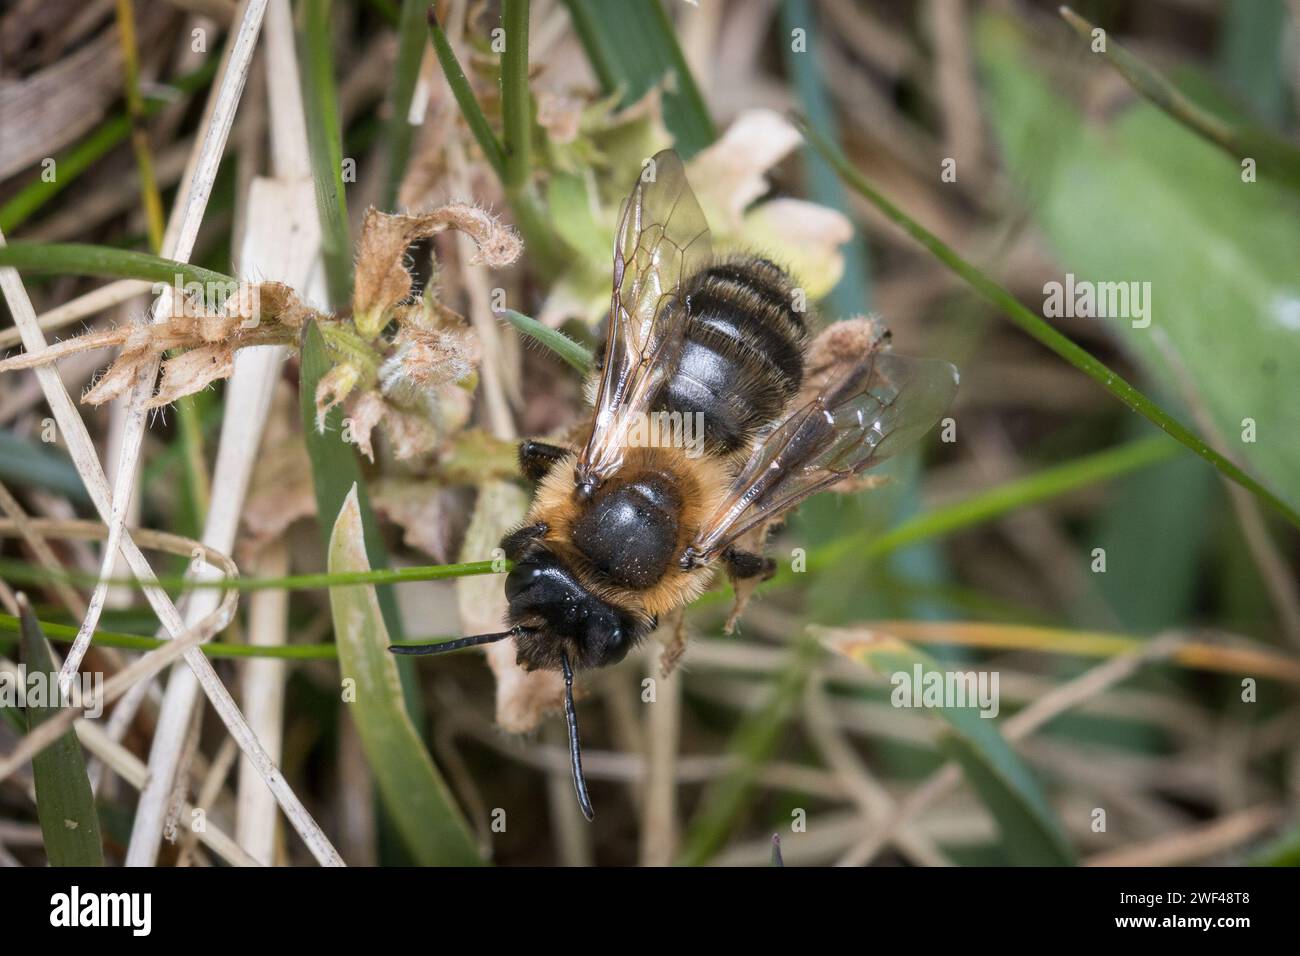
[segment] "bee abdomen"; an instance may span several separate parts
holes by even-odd
[[[659,410],[703,415],[705,446],[714,454],[729,454],[745,446],[755,431],[776,419],[801,388],[807,332],[803,317],[794,307],[795,289],[788,275],[773,263],[759,258],[737,258],[716,263],[688,279],[683,289],[690,307],[682,356],[675,373],[664,388],[656,405]]]

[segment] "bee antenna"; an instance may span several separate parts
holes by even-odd
[[[524,628],[516,626],[506,631],[469,636],[448,641],[417,644],[390,645],[388,649],[393,653],[404,655],[428,655],[448,652],[470,647],[493,643],[508,638],[518,636],[524,632]]]
[[[582,769],[578,727],[573,697],[573,672],[567,652],[561,647],[560,654],[563,674],[565,682],[565,714],[567,725],[569,750],[574,784],[580,808],[584,816],[590,823],[594,818],[594,811],[588,793],[584,774]]]

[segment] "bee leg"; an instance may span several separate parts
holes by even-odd
[[[757,554],[728,547],[721,555],[726,565],[729,575],[734,579],[748,579],[756,577],[763,581],[770,579],[775,573],[777,565],[773,559]]]
[[[543,521],[532,525],[527,525],[509,533],[502,539],[499,546],[505,554],[506,558],[512,561],[517,560],[529,542],[546,534],[550,527]]]
[[[518,459],[523,475],[533,481],[540,481],[557,462],[569,454],[569,450],[559,446],[525,439],[518,447]]]

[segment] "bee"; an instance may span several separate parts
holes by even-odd
[[[810,496],[863,472],[923,435],[944,414],[956,391],[958,374],[950,363],[895,355],[883,336],[813,372],[807,365],[810,335],[794,282],[787,273],[763,257],[714,257],[706,221],[676,154],[668,149],[652,157],[621,209],[616,235],[608,332],[594,386],[594,406],[579,449],[526,440],[519,448],[521,471],[539,484],[524,524],[500,542],[513,566],[506,579],[507,630],[434,644],[391,648],[403,654],[430,654],[513,638],[520,666],[562,671],[572,775],[579,805],[588,821],[595,817],[583,773],[573,694],[574,672],[616,664],[655,628],[660,617],[690,603],[707,588],[721,565],[734,580],[770,576],[775,562],[739,545],[745,535],[780,518]],[[703,423],[696,447],[636,440],[648,416]]]

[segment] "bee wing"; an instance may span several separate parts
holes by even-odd
[[[622,207],[615,245],[613,285],[605,356],[597,392],[592,432],[578,462],[577,481],[602,480],[616,471],[622,462],[627,428],[635,414],[646,410],[658,388],[675,368],[681,352],[687,309],[677,293],[681,281],[704,265],[710,254],[709,230],[703,213],[689,186],[681,160],[672,150],[656,153]]]
[[[765,435],[759,437],[750,458],[735,479],[725,499],[704,522],[691,549],[699,560],[710,561],[746,532],[793,509],[805,499],[845,479],[865,471],[919,439],[939,420],[952,401],[958,384],[958,372],[952,364],[940,360],[911,358],[872,348],[833,372],[820,392],[794,410]]]

